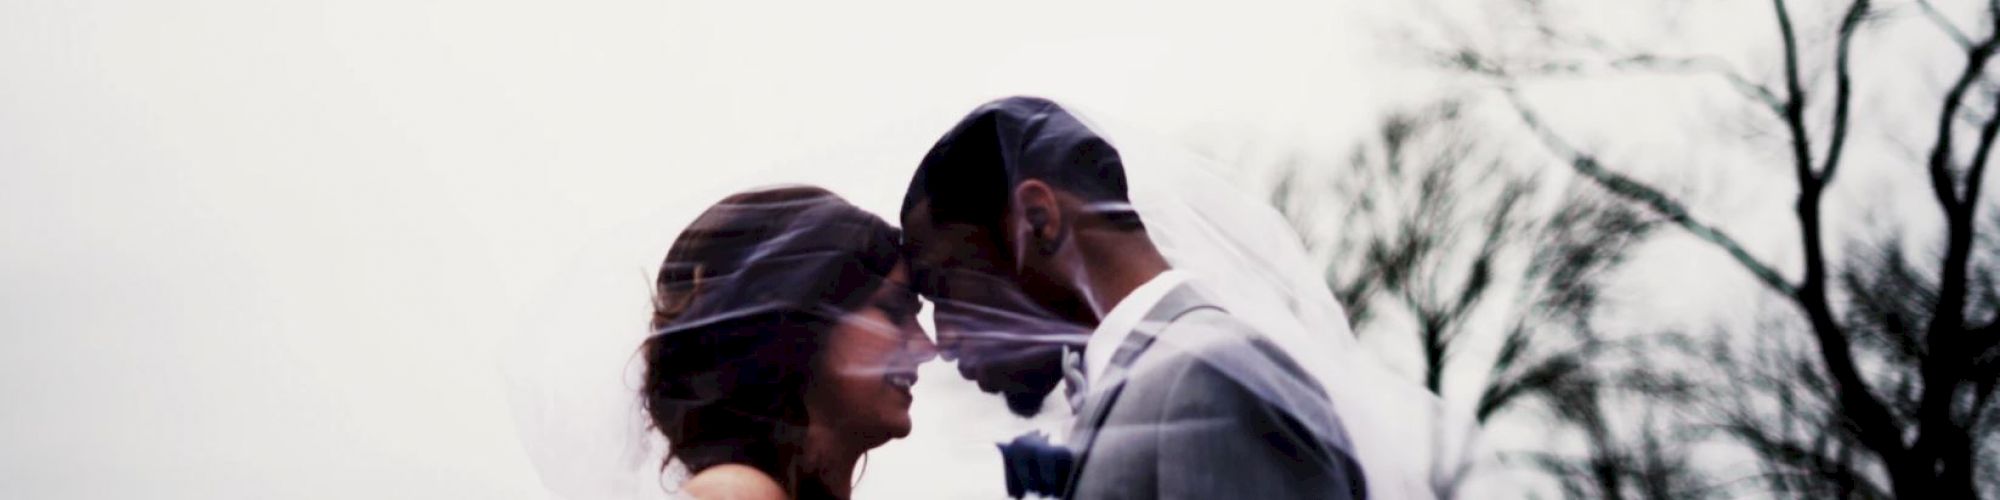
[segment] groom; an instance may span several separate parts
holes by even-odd
[[[1003,394],[1014,412],[1032,416],[1060,379],[1067,387],[1077,417],[1064,447],[1043,446],[1033,439],[1017,440],[1008,458],[1010,486],[1066,498],[1366,498],[1362,474],[1325,393],[1291,358],[1202,294],[1183,273],[1171,269],[1129,203],[1123,165],[1115,148],[1057,104],[1039,98],[1013,97],[982,105],[941,138],[919,165],[901,212],[918,285],[934,301],[941,353],[984,390]]]

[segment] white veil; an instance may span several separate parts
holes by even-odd
[[[1323,279],[1322,268],[1308,256],[1297,233],[1268,202],[1248,194],[1224,176],[1229,173],[1183,147],[1116,122],[1106,122],[1065,105],[1117,149],[1125,167],[1131,201],[1149,235],[1175,268],[1189,273],[1209,296],[1285,350],[1327,391],[1365,474],[1371,499],[1447,498],[1469,464],[1476,427],[1469,415],[1451,414],[1438,397],[1387,370],[1356,341],[1342,308]]]
[[[1382,367],[1355,339],[1342,308],[1323,281],[1322,267],[1309,258],[1298,235],[1269,204],[1226,178],[1232,173],[1180,146],[1136,128],[1065,105],[1117,149],[1125,164],[1131,202],[1153,239],[1175,268],[1187,272],[1207,294],[1292,356],[1327,392],[1364,473],[1371,499],[1448,498],[1468,463],[1476,431],[1470,417],[1449,413],[1437,397]],[[552,286],[530,314],[531,321],[505,352],[502,364],[522,441],[546,486],[559,497],[573,499],[630,499],[671,498],[684,472],[662,466],[666,443],[649,428],[636,393],[640,383],[637,346],[649,335],[641,320],[649,309],[646,286],[650,279],[635,263],[656,262],[672,235],[667,231],[651,244],[587,249],[585,267]]]
[[[677,468],[661,468],[666,452],[666,441],[650,430],[638,395],[643,367],[638,348],[650,333],[644,319],[651,308],[648,267],[672,241],[673,231],[655,231],[661,235],[639,245],[611,245],[603,238],[578,252],[579,257],[554,282],[546,284],[525,312],[524,325],[502,349],[500,362],[519,437],[540,478],[554,498],[624,500],[671,498],[672,486],[683,476]]]

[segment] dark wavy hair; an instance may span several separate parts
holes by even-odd
[[[792,498],[831,498],[833,489],[803,463],[805,435],[809,420],[803,397],[837,317],[862,305],[901,259],[896,228],[823,189],[799,186],[748,191],[729,196],[708,209],[677,237],[667,254],[656,282],[651,322],[654,332],[641,347],[645,364],[642,398],[653,427],[669,441],[668,462],[679,459],[692,475],[715,465],[733,463],[751,466],[775,478]]]

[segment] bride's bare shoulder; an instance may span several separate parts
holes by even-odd
[[[783,490],[775,480],[756,468],[740,464],[720,464],[708,468],[688,479],[684,484],[684,491],[694,498],[702,500],[783,500],[787,498]]]

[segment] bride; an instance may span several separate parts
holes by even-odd
[[[848,499],[855,465],[866,451],[910,433],[909,409],[917,365],[933,357],[933,346],[915,321],[920,302],[911,290],[894,227],[817,187],[787,187],[738,193],[712,206],[680,234],[667,254],[657,278],[651,323],[654,334],[643,343],[644,376],[640,396],[652,426],[669,444],[666,458],[690,472],[681,493],[697,498],[782,499]]]

